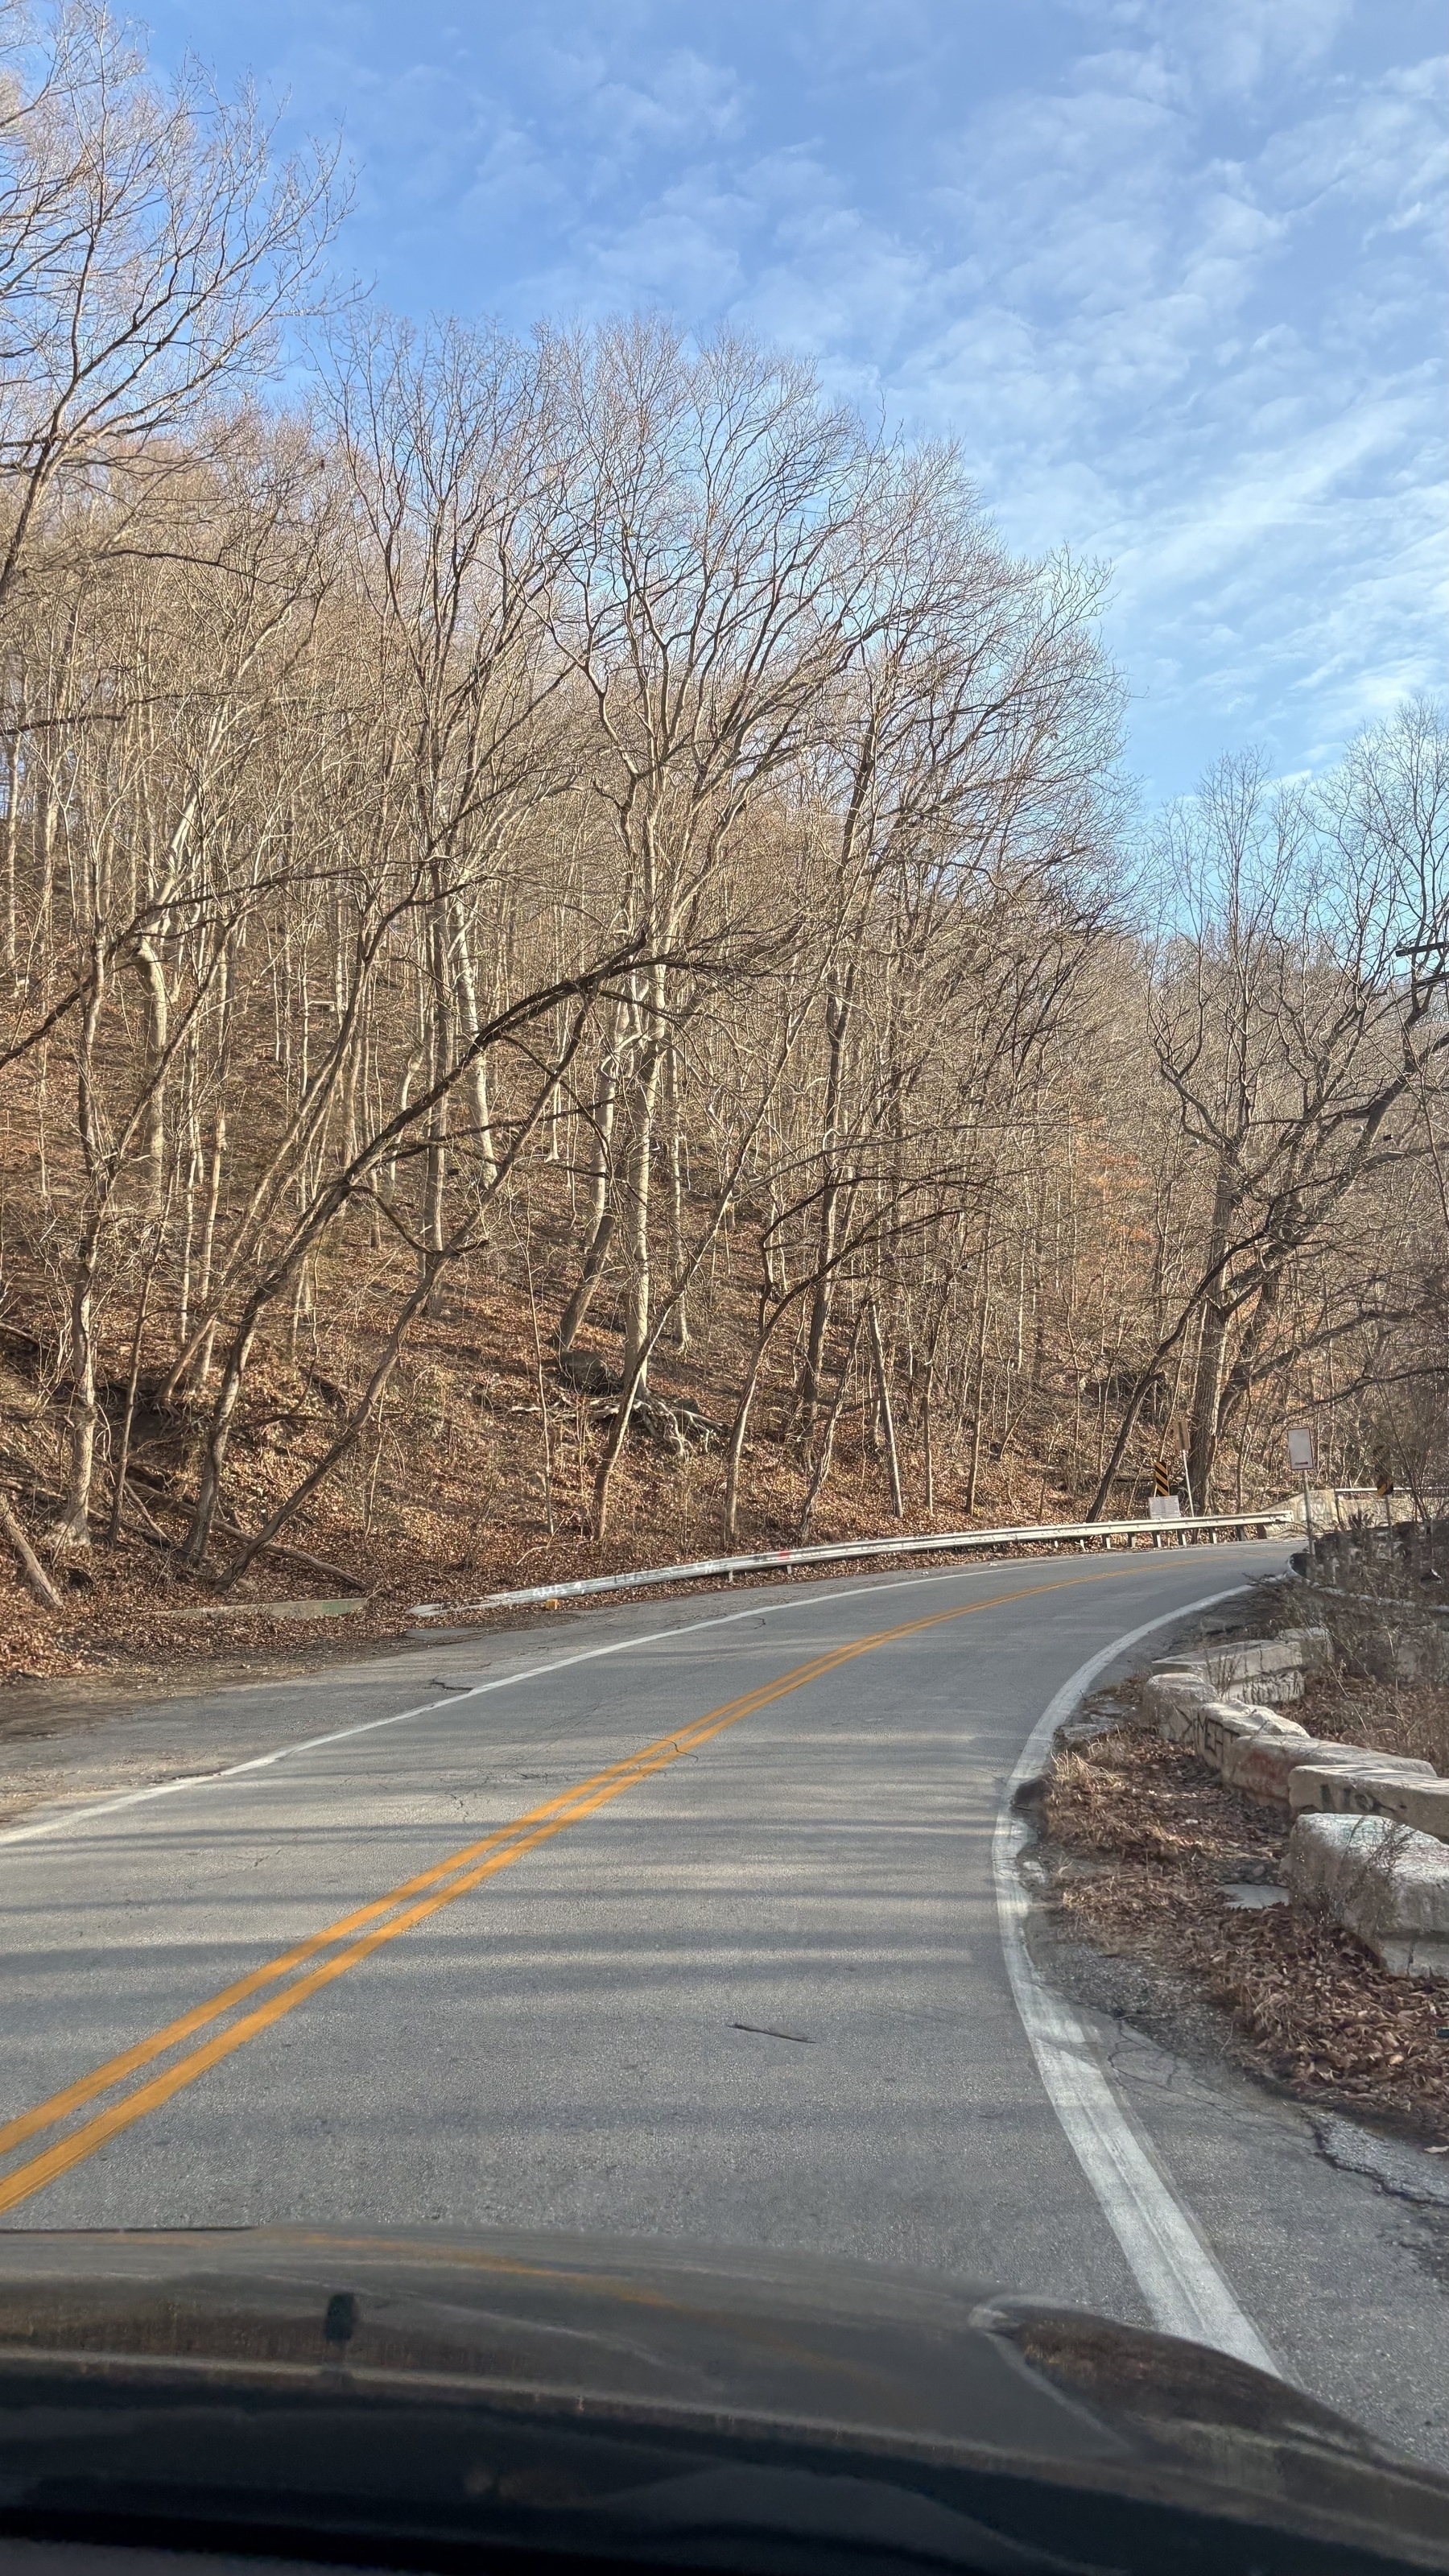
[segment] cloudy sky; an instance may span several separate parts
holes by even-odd
[[[163,62],[192,47],[230,79],[250,68],[303,128],[342,124],[358,181],[343,257],[395,306],[532,319],[653,305],[697,326],[727,316],[811,354],[830,383],[905,426],[953,434],[1008,541],[1033,554],[1065,544],[1115,566],[1109,637],[1132,690],[1130,755],[1150,798],[1183,790],[1218,748],[1256,740],[1285,771],[1317,765],[1409,689],[1443,686],[1445,482],[1445,62],[1438,0],[712,0],[246,0],[176,0],[148,12]]]

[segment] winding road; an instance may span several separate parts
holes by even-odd
[[[339,1674],[168,1704],[164,1719],[204,1777],[38,1812],[0,1837],[0,2228],[416,2225],[558,2227],[850,2254],[1036,2290],[1140,2322],[1205,2318],[1199,2330],[1263,2359],[1423,2456],[1444,2458],[1444,2213],[1331,2161],[1302,2112],[1056,1999],[1029,1962],[1007,1786],[1077,1685],[1154,1653],[1194,1608],[1284,1561],[1279,1545],[991,1564],[598,1610],[547,1629],[447,1637]]]

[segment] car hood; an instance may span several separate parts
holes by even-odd
[[[124,2478],[134,2489],[154,2426],[184,2410],[188,2440],[158,2453],[176,2493],[207,2476],[207,2428],[221,2399],[254,2426],[300,2404],[311,2411],[313,2459],[351,2426],[351,2478],[398,2503],[400,2476],[433,2529],[451,2491],[529,2494],[502,2458],[514,2442],[533,2464],[537,2503],[559,2505],[583,2473],[573,2457],[549,2490],[547,2428],[596,2441],[687,2447],[692,2470],[734,2458],[848,2461],[851,2477],[956,2469],[1000,2492],[1051,2489],[1172,2504],[1318,2536],[1391,2544],[1398,2563],[1449,2567],[1449,2482],[1388,2452],[1351,2423],[1282,2382],[1216,2351],[975,2282],[792,2255],[556,2234],[274,2230],[0,2234],[0,2504],[56,2496],[63,2445],[66,2494],[116,2492],[118,2420],[104,2409],[66,2413],[78,2390],[125,2398]],[[388,2444],[400,2410],[441,2429],[432,2443]],[[493,2425],[486,2469],[464,2460],[482,2415]]]

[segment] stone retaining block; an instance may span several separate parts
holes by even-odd
[[[1184,1698],[1159,1702],[1158,1733],[1167,1741],[1182,1745],[1221,1767],[1227,1741],[1265,1733],[1292,1739],[1300,1749],[1311,1741],[1301,1724],[1281,1715],[1277,1710],[1232,1699]]]
[[[1364,1748],[1321,1742],[1300,1731],[1259,1728],[1249,1735],[1226,1738],[1222,1759],[1222,1776],[1225,1783],[1267,1803],[1289,1806],[1289,1785],[1294,1770],[1309,1763],[1340,1768],[1360,1768],[1372,1758]]]
[[[1449,1974],[1449,1852],[1442,1841],[1379,1815],[1351,1816],[1303,1812],[1290,1834],[1286,1867],[1289,1887],[1296,1898],[1322,1898],[1332,1916],[1362,1940],[1392,1974]]]
[[[1193,1712],[1189,1735],[1185,1739],[1194,1751],[1223,1771],[1228,1746],[1260,1737],[1293,1742],[1301,1751],[1312,1741],[1299,1723],[1284,1717],[1272,1708],[1227,1699],[1208,1702]]]
[[[1363,1938],[1393,1973],[1449,1972],[1449,1784],[1425,1761],[1313,1738],[1273,1703],[1301,1695],[1303,1669],[1330,1659],[1328,1630],[1317,1627],[1166,1659],[1156,1666],[1142,1693],[1141,1722],[1217,1766],[1225,1783],[1256,1799],[1292,1809],[1288,1877],[1294,1894],[1326,1897],[1336,1917]]]
[[[1159,1734],[1170,1743],[1185,1743],[1192,1741],[1202,1710],[1212,1704],[1210,1692],[1201,1683],[1169,1681],[1149,1684],[1144,1696]]]
[[[1210,1686],[1199,1672],[1175,1671],[1155,1674],[1144,1685],[1139,1723],[1165,1732],[1175,1720],[1178,1712],[1193,1709],[1214,1697]]]
[[[1250,1687],[1256,1701],[1276,1705],[1302,1695],[1304,1669],[1329,1661],[1331,1647],[1327,1629],[1311,1628],[1286,1632],[1277,1638],[1235,1641],[1217,1648],[1205,1646],[1200,1661],[1217,1697],[1244,1697]]]
[[[1449,1844],[1449,1781],[1438,1777],[1429,1763],[1404,1757],[1365,1755],[1360,1766],[1324,1766],[1315,1759],[1302,1764],[1289,1776],[1289,1803],[1293,1811],[1385,1816]]]

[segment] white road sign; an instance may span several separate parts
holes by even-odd
[[[1289,1463],[1293,1470],[1312,1474],[1314,1467],[1314,1453],[1312,1432],[1308,1427],[1299,1425],[1288,1427],[1287,1438]]]

